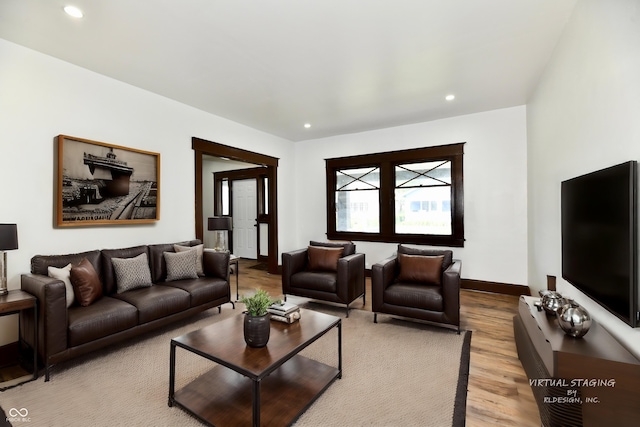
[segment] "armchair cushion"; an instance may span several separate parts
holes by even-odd
[[[410,255],[414,255],[435,256],[443,255],[444,257],[441,269],[444,271],[452,264],[453,260],[453,252],[450,250],[444,250],[424,248],[417,248],[409,247],[399,244],[398,247],[398,253]]]
[[[343,248],[344,252],[343,252],[342,256],[346,256],[354,254],[356,249],[355,244],[351,242],[326,242],[310,241],[309,246],[320,247],[339,248]]]
[[[309,246],[308,249],[308,269],[311,271],[337,271],[338,265],[338,261],[342,256],[344,251],[344,247],[331,247]]]
[[[398,281],[419,282],[434,285],[441,285],[442,264],[444,259],[443,255],[437,256],[415,255],[409,255],[398,253],[399,270]]]
[[[102,284],[92,264],[85,258],[83,258],[78,265],[71,267],[70,278],[74,291],[75,300],[82,306],[88,306],[103,296]]]

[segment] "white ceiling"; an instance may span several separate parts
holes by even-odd
[[[529,97],[574,7],[575,0],[67,0],[0,0],[0,37],[113,78],[246,125],[294,141],[389,127],[526,104]],[[61,8],[70,2],[84,11],[83,19],[70,18]],[[450,92],[457,96],[451,103],[443,99]],[[313,125],[309,130],[302,127],[307,121]]]

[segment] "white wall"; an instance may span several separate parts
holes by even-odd
[[[292,142],[250,128],[198,110],[0,39],[0,181],[2,185],[0,208],[0,223],[18,223],[19,249],[8,253],[8,269],[9,289],[20,289],[20,274],[28,272],[30,259],[34,254],[60,254],[100,248],[114,248],[140,244],[170,242],[193,238],[195,234],[194,189],[194,155],[190,142],[193,136],[280,158],[278,171],[279,197],[283,207],[291,204]],[[160,221],[150,225],[89,227],[57,229],[53,227],[55,170],[54,163],[54,136],[63,134],[161,153],[161,203]],[[17,316],[0,319],[0,345],[15,341],[17,337]],[[283,209],[279,217],[280,224],[294,224],[293,213]],[[282,225],[280,241],[286,244],[291,239]]]
[[[636,355],[640,356],[640,329],[632,329],[590,300],[561,278],[560,184],[563,180],[630,160],[640,160],[640,3],[636,0],[621,0],[611,1],[583,0],[577,3],[575,10],[527,108],[528,141],[529,247],[529,285],[538,289],[546,287],[546,274],[557,275],[559,291],[583,304],[597,320],[624,342]]]
[[[462,276],[467,278],[523,285],[527,285],[526,128],[526,108],[522,106],[441,120],[373,131],[299,142],[295,146],[296,203],[294,207],[298,224],[295,243],[288,248],[282,247],[283,251],[305,247],[310,240],[326,240],[326,202],[325,159],[337,157],[465,142],[464,159],[465,248],[452,248],[455,256],[463,261]],[[365,252],[368,267],[392,254],[398,244],[357,242],[357,252]]]

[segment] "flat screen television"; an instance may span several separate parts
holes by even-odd
[[[632,327],[640,326],[638,296],[637,215],[637,161],[631,161],[561,182],[562,261],[562,277],[602,306]]]

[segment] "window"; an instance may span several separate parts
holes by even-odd
[[[327,159],[327,238],[368,241],[399,242],[462,247],[464,243],[463,210],[463,143],[456,144],[332,159]]]

